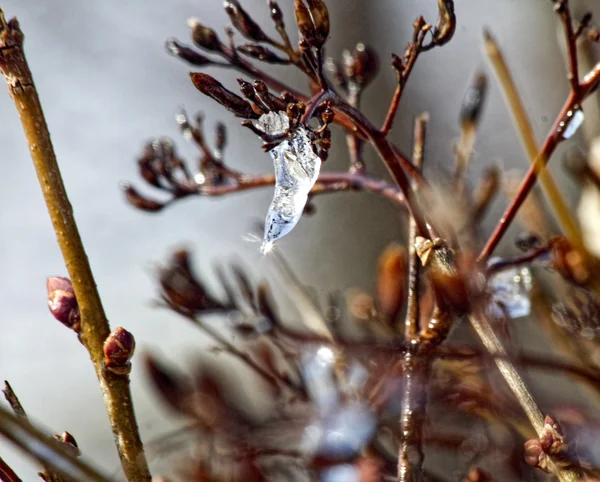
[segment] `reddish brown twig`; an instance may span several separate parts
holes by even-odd
[[[8,464],[0,457],[0,480],[3,482],[22,482],[22,481]]]

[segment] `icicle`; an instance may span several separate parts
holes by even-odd
[[[269,152],[273,161],[276,181],[273,200],[270,206],[266,217],[263,243],[261,247],[261,253],[266,254],[272,249],[274,242],[289,233],[299,221],[308,200],[308,195],[319,175],[321,160],[313,151],[312,144],[307,131],[304,127],[298,126],[291,137],[283,141]],[[254,126],[271,136],[283,136],[289,129],[289,119],[284,112],[270,112],[261,116]]]

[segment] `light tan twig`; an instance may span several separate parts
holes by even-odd
[[[0,68],[8,85],[9,92],[19,113],[26,138],[57,238],[75,293],[81,313],[81,340],[91,356],[101,388],[124,472],[129,482],[149,482],[151,478],[137,426],[130,393],[128,376],[115,375],[103,369],[103,343],[111,331],[106,318],[87,257],[75,221],[72,208],[65,190],[38,95],[23,50],[23,36],[16,18],[6,22],[0,9]]]

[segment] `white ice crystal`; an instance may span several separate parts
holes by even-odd
[[[530,270],[526,267],[519,267],[502,270],[491,277],[488,285],[492,293],[492,301],[502,306],[511,318],[517,318],[527,316],[530,312],[531,308],[530,291],[532,287],[532,276]],[[489,263],[493,263],[493,258]]]
[[[308,199],[308,195],[319,175],[321,160],[313,151],[312,144],[305,127],[299,126],[291,137],[284,140],[270,151],[270,155],[273,160],[275,176],[275,185],[274,196],[266,216],[264,236],[261,251],[264,255],[272,249],[273,243],[290,232],[298,222]],[[255,124],[257,128],[270,135],[276,136],[284,134],[289,130],[289,119],[284,112],[270,112],[261,116]]]

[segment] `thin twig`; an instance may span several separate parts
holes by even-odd
[[[5,387],[3,391],[4,396],[7,401],[16,415],[24,420],[28,421],[28,417],[19,399],[9,383],[5,380]],[[46,482],[63,482],[66,480],[54,472],[48,465],[43,463],[43,474],[45,477]]]
[[[8,85],[9,92],[19,113],[32,158],[69,275],[71,279],[81,313],[81,340],[91,356],[101,388],[124,472],[129,482],[149,482],[151,478],[138,430],[132,403],[128,376],[117,376],[103,369],[103,343],[110,333],[110,328],[104,312],[92,273],[64,186],[37,91],[23,51],[23,35],[15,18],[6,23],[2,10],[0,13],[0,68]]]
[[[109,482],[110,479],[80,459],[66,452],[62,445],[57,441],[47,437],[44,433],[35,428],[26,420],[19,417],[0,407],[0,434],[23,450],[29,456],[51,467],[55,471],[69,478],[82,482]]]
[[[429,387],[428,382],[430,370],[430,360],[417,356],[419,329],[418,323],[419,317],[419,268],[420,262],[415,245],[417,234],[417,226],[412,216],[409,221],[409,254],[407,310],[404,325],[404,331],[407,348],[403,358],[403,390],[402,411],[400,424],[402,437],[400,443],[398,458],[398,482],[414,482],[422,480],[423,450],[423,430],[426,417],[427,393]],[[417,168],[421,169],[424,158],[424,152],[428,114],[423,114],[415,120],[413,144],[413,160]],[[417,189],[414,181],[413,189]]]
[[[519,187],[517,193],[505,211],[478,257],[477,261],[481,263],[485,262],[493,252],[514,219],[521,206],[534,186],[537,180],[538,171],[545,166],[558,144],[563,140],[560,134],[561,126],[568,114],[596,89],[600,83],[600,61],[582,80],[578,90],[570,93],[546,138],[536,158]]]
[[[0,481],[5,482],[22,482],[22,481],[8,464],[0,457]]]
[[[487,30],[484,34],[485,39],[484,44],[488,58],[494,69],[516,124],[520,136],[532,166],[535,166],[537,154],[539,150],[533,134],[533,130],[522,101],[499,45]],[[573,246],[583,252],[584,248],[576,221],[570,213],[566,202],[560,192],[549,171],[540,167],[538,174],[542,188],[564,233]]]
[[[481,340],[486,349],[493,358],[500,372],[534,428],[538,436],[542,436],[544,432],[544,415],[533,398],[522,378],[510,360],[501,342],[496,335],[493,329],[485,317],[479,313],[471,313],[469,316],[470,323]],[[580,479],[580,474],[575,470],[569,467],[564,468],[552,461],[552,471],[558,478],[562,482],[573,482]],[[551,456],[548,457],[552,460]]]

